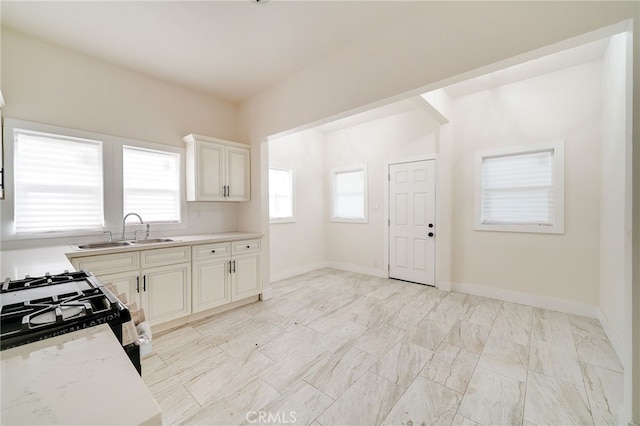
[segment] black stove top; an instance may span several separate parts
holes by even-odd
[[[40,277],[26,277],[20,280],[5,280],[0,289],[0,350],[102,324],[109,324],[119,340],[122,341],[121,325],[131,318],[128,309],[93,275],[84,271],[65,273],[54,275],[47,274]]]
[[[37,277],[33,277],[27,276],[23,279],[19,280],[11,280],[8,278],[4,281],[0,289],[0,294],[10,292],[16,290],[23,290],[55,284],[66,283],[80,281],[86,281],[91,275],[83,271],[77,272],[70,272],[66,269],[63,273],[54,275],[47,273],[43,276]]]

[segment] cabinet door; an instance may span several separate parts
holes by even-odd
[[[232,301],[259,294],[261,290],[260,261],[260,255],[247,256],[237,257],[232,260]]]
[[[227,147],[227,174],[228,196],[225,200],[232,201],[246,201],[250,200],[250,150],[238,147]]]
[[[193,295],[193,313],[198,312],[231,302],[229,271],[230,261],[228,257],[221,259],[206,261],[194,262],[193,267],[192,285]]]
[[[225,183],[225,146],[208,142],[196,141],[196,148],[197,152],[195,157],[197,165],[196,168],[197,172],[196,181],[196,201],[218,201],[225,200],[223,192],[223,187]]]
[[[137,270],[126,272],[100,275],[96,277],[104,284],[112,283],[117,289],[117,293],[121,293],[125,294],[127,301],[121,299],[120,301],[124,303],[137,303],[139,308],[141,308],[140,292],[142,289],[142,284]]]
[[[191,288],[190,263],[179,264],[147,269],[142,271],[143,279],[143,305],[146,315],[150,321],[151,325],[153,325],[183,317],[190,314],[191,310]]]

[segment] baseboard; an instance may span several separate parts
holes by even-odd
[[[364,267],[359,265],[355,265],[347,263],[329,261],[326,266],[336,269],[357,273],[378,277],[383,278],[388,278],[388,274],[387,271],[379,269]]]
[[[436,288],[442,291],[449,292],[451,292],[454,283],[447,281],[440,281],[436,283]]]
[[[599,307],[596,307],[597,314],[597,318],[602,326],[606,335],[614,349],[625,370],[628,371],[630,370],[627,370],[629,366],[627,357],[622,340],[611,324],[606,316]]]
[[[306,273],[310,272],[329,266],[329,263],[325,261],[326,262],[319,262],[311,264],[296,267],[288,269],[284,271],[271,275],[271,283],[286,279]]]
[[[259,298],[261,301],[271,299],[273,296],[273,292],[271,287],[267,287],[269,288],[263,288],[262,292],[259,296]]]
[[[452,292],[454,291],[516,303],[523,304],[535,307],[594,318],[598,318],[595,306],[590,305],[578,302],[575,302],[527,293],[518,292],[510,290],[473,284],[450,282]]]

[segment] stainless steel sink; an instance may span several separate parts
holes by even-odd
[[[168,238],[153,238],[151,239],[135,240],[131,240],[130,243],[135,245],[142,244],[160,243],[167,242],[172,242],[175,240]]]
[[[132,242],[126,241],[113,241],[109,242],[101,242],[81,244],[77,245],[78,248],[84,250],[93,249],[110,248],[117,247],[130,246]]]
[[[133,240],[124,240],[116,241],[100,242],[80,244],[77,245],[77,248],[83,250],[97,249],[122,247],[136,245],[155,244],[159,243],[172,242],[176,240],[168,238],[151,238],[153,239]]]

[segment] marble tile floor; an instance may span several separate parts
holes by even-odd
[[[272,284],[275,296],[153,337],[154,352],[143,360],[143,378],[162,409],[164,425],[211,425],[293,424],[321,426],[347,425],[614,425],[622,402],[623,382],[622,367],[598,320],[458,293],[447,293],[425,286],[325,268]]]

